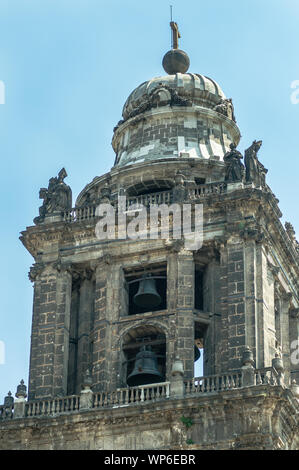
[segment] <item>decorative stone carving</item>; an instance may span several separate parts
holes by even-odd
[[[231,183],[237,182],[241,182],[243,179],[245,171],[244,165],[240,162],[243,158],[242,154],[236,150],[236,145],[232,143],[230,146],[231,150],[224,155],[224,161],[226,166],[225,181]]]
[[[191,99],[181,97],[176,90],[169,86],[164,84],[160,83],[160,86],[154,89],[148,96],[144,96],[142,101],[129,115],[127,119],[130,119],[155,107],[166,106],[168,105],[173,106],[192,106],[192,102]],[[125,122],[124,120],[121,120],[114,129],[114,131],[118,129],[119,126]]]
[[[298,319],[299,319],[299,308],[291,308],[289,312],[291,318]]]
[[[288,222],[286,222],[285,225],[285,227],[287,234],[297,253],[299,254],[299,244],[297,240],[296,239],[296,234],[294,228],[292,224]]]
[[[296,238],[296,236],[294,228],[292,224],[288,222],[285,223],[285,228],[288,235],[291,241],[294,241]]]
[[[109,254],[104,254],[102,257],[95,260],[91,260],[90,263],[90,270],[92,271],[96,271],[99,266],[102,267],[106,264],[109,265],[112,263],[112,256]]]
[[[234,107],[232,101],[232,99],[223,99],[215,106],[214,106],[213,110],[219,113],[224,115],[235,122],[236,122],[236,119],[234,113]]]
[[[56,261],[52,264],[52,265],[54,269],[55,269],[59,272],[67,272],[72,273],[72,266],[70,262],[64,262],[60,259]]]
[[[278,275],[280,271],[280,267],[272,264],[269,260],[267,262],[269,270],[270,270],[274,278],[276,278]]]
[[[255,140],[249,148],[245,152],[246,181],[246,182],[251,183],[255,183],[256,187],[260,187],[264,188],[266,185],[265,181],[265,177],[268,171],[259,161],[257,155],[262,145],[262,141],[257,141]]]
[[[183,249],[184,245],[184,240],[180,239],[175,240],[171,239],[166,239],[165,241],[164,239],[164,244],[168,251],[172,253],[178,253]]]
[[[27,396],[27,388],[24,383],[24,380],[22,379],[17,387],[17,391],[15,395],[18,398],[26,398]]]
[[[34,218],[34,223],[37,224],[42,223],[47,215],[55,214],[64,211],[70,210],[72,207],[72,195],[71,188],[64,183],[64,178],[65,179],[67,175],[66,171],[63,167],[59,172],[58,177],[50,178],[48,188],[41,188],[39,194],[40,199],[43,199],[43,203],[39,210],[39,217]]]
[[[29,279],[31,282],[35,282],[37,278],[45,268],[45,264],[43,263],[37,263],[32,266],[31,266],[30,270],[28,274]]]

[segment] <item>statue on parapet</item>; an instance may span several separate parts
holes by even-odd
[[[244,176],[245,170],[244,166],[241,161],[243,158],[242,154],[236,149],[236,145],[232,143],[230,146],[231,150],[224,155],[224,162],[226,166],[225,181],[229,183],[242,182]]]
[[[66,171],[63,167],[58,174],[58,177],[52,177],[49,181],[48,188],[41,188],[39,194],[39,198],[43,199],[43,203],[39,210],[39,217],[34,218],[34,223],[38,224],[43,222],[46,216],[55,214],[63,212],[72,209],[72,193],[71,189],[68,185],[64,183],[64,179],[68,176]]]
[[[261,163],[258,159],[257,155],[262,145],[262,141],[257,141],[255,140],[249,148],[245,152],[246,181],[248,183],[254,183],[256,187],[265,187],[266,185],[265,178],[268,171]]]
[[[229,99],[223,99],[216,105],[215,105],[213,109],[217,112],[224,115],[235,122],[236,122],[236,120],[234,112],[234,108],[233,103],[231,98]]]

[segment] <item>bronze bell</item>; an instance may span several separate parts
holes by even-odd
[[[138,292],[135,294],[133,300],[136,305],[142,308],[151,309],[156,307],[160,304],[162,299],[156,289],[156,283],[154,279],[149,279],[149,275],[144,275],[142,280],[140,279]]]
[[[127,383],[130,387],[132,386],[147,385],[145,384],[156,383],[161,382],[163,378],[161,373],[158,371],[158,367],[156,354],[152,351],[150,346],[142,346],[136,356],[135,363],[133,370],[127,379]]]

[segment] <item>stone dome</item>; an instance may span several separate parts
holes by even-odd
[[[178,99],[186,100],[192,104],[212,108],[226,98],[219,85],[212,79],[199,74],[187,73],[176,73],[176,74],[158,77],[156,77],[139,85],[129,96],[123,108],[123,119],[125,120],[138,114],[138,110],[143,113],[143,107],[149,102],[156,90],[164,88],[169,91],[175,93]]]

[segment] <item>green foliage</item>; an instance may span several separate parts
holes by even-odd
[[[193,445],[194,443],[192,439],[187,439],[186,444],[189,445]]]
[[[187,429],[191,427],[193,424],[193,422],[191,418],[189,416],[189,418],[182,416],[181,419],[182,423],[186,426]]]

